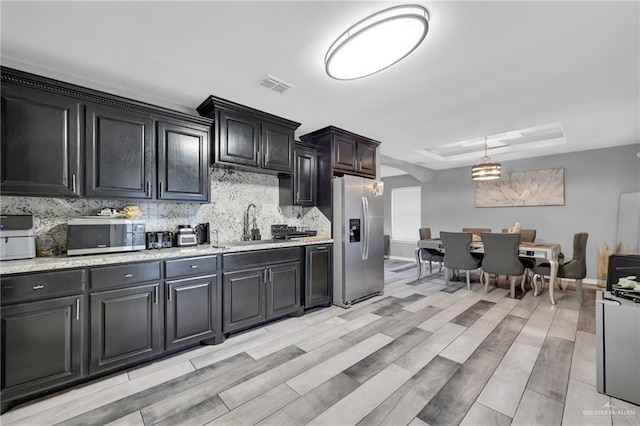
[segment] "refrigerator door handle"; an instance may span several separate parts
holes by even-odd
[[[366,206],[367,210],[366,211],[367,215],[366,224],[366,229],[365,229],[367,237],[367,246],[366,257],[368,260],[370,241],[371,241],[370,236],[370,228],[371,230],[370,222],[370,218],[369,205],[368,198],[366,198]]]
[[[369,217],[368,200],[366,197],[362,197],[364,223],[363,224],[364,229],[361,231],[363,235],[363,253],[362,260],[368,260],[369,244]]]

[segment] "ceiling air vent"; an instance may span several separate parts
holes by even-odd
[[[278,93],[283,93],[290,89],[296,87],[291,84],[272,76],[267,74],[260,80],[260,85],[272,90]]]

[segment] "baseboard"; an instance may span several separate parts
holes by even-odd
[[[413,258],[398,256],[393,256],[391,255],[387,257],[389,258],[387,259],[400,260],[414,262],[414,264],[416,260],[417,259]]]
[[[586,278],[582,280],[583,284],[596,285],[597,285],[598,281],[596,279]],[[566,281],[575,282],[575,279],[566,278],[562,278],[563,281]]]

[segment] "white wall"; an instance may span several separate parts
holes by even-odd
[[[436,181],[422,185],[422,226],[430,227],[436,237],[440,231],[459,231],[464,227],[489,227],[498,232],[518,221],[527,229],[537,229],[537,242],[559,242],[568,260],[572,257],[573,233],[584,231],[590,233],[587,248],[587,277],[595,280],[597,272],[597,248],[601,240],[612,246],[616,244],[619,199],[620,193],[640,192],[640,160],[636,155],[640,150],[640,144],[512,161],[502,163],[504,173],[520,172],[550,168],[565,168],[565,206],[478,208],[474,207],[475,183],[470,179],[470,167],[445,170],[436,173]],[[385,178],[385,216],[390,212],[390,188],[416,185],[417,181],[408,175]],[[409,247],[392,245],[391,256],[406,256]],[[390,218],[385,218],[385,233],[390,233]]]

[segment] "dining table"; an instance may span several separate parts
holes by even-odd
[[[551,304],[555,304],[554,291],[559,265],[559,256],[561,252],[561,246],[557,243],[529,242],[521,242],[519,246],[519,257],[542,259],[549,262],[550,266],[549,289],[549,293]],[[434,249],[444,253],[444,245],[440,239],[425,239],[417,241],[417,246],[415,252],[418,270],[418,279],[422,278],[422,267],[419,253],[421,249]],[[472,241],[470,248],[471,253],[484,253],[484,247],[482,241]],[[540,290],[533,279],[534,296],[539,296],[544,288],[544,282]]]

